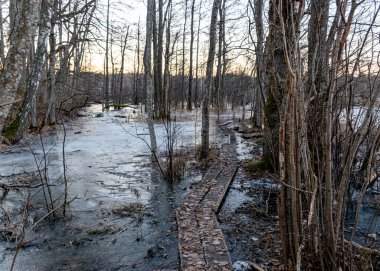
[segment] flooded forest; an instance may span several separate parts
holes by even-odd
[[[380,2],[375,0],[1,0],[0,5],[0,271],[81,270],[152,270],[277,271],[328,270],[353,271],[380,270]]]

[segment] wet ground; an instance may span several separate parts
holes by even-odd
[[[143,117],[138,113],[141,108],[128,108],[101,114],[101,106],[95,105],[79,113],[80,117],[65,122],[66,134],[65,149],[70,206],[67,218],[39,221],[47,212],[41,187],[30,189],[12,189],[8,191],[0,189],[2,228],[15,231],[2,232],[2,241],[0,241],[0,256],[1,270],[9,270],[20,240],[13,240],[20,237],[23,207],[29,191],[31,195],[28,220],[25,224],[24,247],[19,251],[14,270],[134,270],[179,269],[178,246],[174,210],[183,197],[191,183],[202,178],[202,170],[193,167],[193,157],[186,157],[187,162],[182,181],[172,185],[161,179],[159,174],[151,167],[150,152],[145,142],[149,140],[146,124],[142,123]],[[63,199],[63,162],[62,153],[63,129],[58,132],[44,133],[41,139],[36,135],[16,146],[11,147],[1,152],[0,173],[2,182],[15,182],[13,177],[23,173],[33,172],[37,175],[32,185],[37,187],[39,173],[47,176],[51,184],[52,198],[54,207],[59,207]],[[191,152],[200,139],[200,128],[199,113],[179,113],[181,121],[174,123],[177,130],[176,148]],[[211,122],[211,141],[218,146],[228,140],[216,127],[215,115]],[[156,130],[160,151],[165,152],[165,124],[157,123]],[[232,114],[221,115],[222,122],[231,118]],[[33,231],[29,228],[36,223]]]
[[[174,210],[184,197],[191,183],[201,179],[205,168],[196,167],[195,148],[200,139],[200,114],[178,112],[176,148],[184,153],[186,161],[182,181],[171,184],[163,180],[151,164],[149,149],[144,141],[149,142],[148,130],[138,107],[130,107],[117,111],[101,112],[101,106],[95,105],[80,113],[81,117],[65,122],[67,132],[65,150],[68,177],[70,206],[67,218],[39,221],[47,212],[41,187],[30,189],[12,189],[7,192],[1,188],[0,228],[7,228],[15,231],[0,233],[0,270],[9,270],[20,240],[13,240],[21,230],[23,206],[30,190],[29,213],[25,228],[24,247],[19,250],[14,270],[140,270],[179,269],[178,242]],[[275,197],[278,186],[262,175],[248,175],[240,167],[218,216],[233,262],[239,260],[255,262],[261,266],[276,269],[279,265],[280,256]],[[38,136],[34,136],[18,145],[4,150],[0,153],[0,182],[19,182],[18,173],[33,172],[38,175],[32,185],[39,185],[37,164],[42,175],[47,174],[52,185],[52,196],[55,207],[61,205],[63,186],[62,177],[63,169],[62,148],[63,132],[61,128],[59,132],[44,133],[42,137],[43,147]],[[237,152],[241,165],[261,153],[261,147],[252,140],[244,140],[237,134]],[[211,141],[218,147],[229,140],[216,124],[216,117],[212,115],[211,128]],[[161,153],[165,152],[165,125],[157,122],[156,131]],[[220,123],[226,123],[233,117],[231,112],[221,116]],[[44,172],[45,160],[48,170]],[[29,229],[36,224],[34,230]]]
[[[243,167],[239,167],[223,205],[219,213],[218,218],[222,229],[224,233],[227,246],[229,249],[232,262],[254,263],[269,270],[279,270],[280,262],[280,241],[278,225],[278,219],[276,210],[277,194],[279,186],[266,177],[265,172],[258,172],[254,175],[246,172]],[[252,160],[252,157],[260,157],[262,153],[262,147],[255,141],[242,139],[240,133],[237,136],[237,149],[238,155],[241,165]]]
[[[218,217],[225,236],[225,239],[231,255],[232,262],[242,261],[246,263],[252,262],[267,270],[281,270],[280,236],[278,224],[277,207],[277,197],[280,186],[272,181],[270,176],[265,172],[248,173],[240,166],[228,193],[223,206],[220,211]],[[380,200],[379,185],[375,184],[367,193],[361,208],[356,227],[356,234],[354,238],[355,242],[360,244],[379,249],[380,247]],[[262,149],[257,140],[246,140],[241,137],[241,134],[237,134],[237,149],[238,155],[241,165],[252,160],[252,157],[260,157],[262,153]],[[346,238],[350,239],[355,217],[354,207],[350,206],[347,211],[345,225]]]

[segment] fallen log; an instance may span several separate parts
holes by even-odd
[[[255,133],[243,134],[241,137],[244,139],[248,139],[259,138],[264,137],[264,133],[262,132],[257,132]]]
[[[352,246],[359,250],[360,250],[366,253],[380,257],[380,250],[375,249],[373,248],[369,248],[361,245],[355,242],[345,239],[344,238],[344,243],[348,245],[352,244]]]
[[[0,183],[0,189],[9,190],[13,189],[28,188],[38,188],[42,186],[43,186],[43,184],[33,185],[35,186],[28,184],[10,184]]]
[[[233,121],[231,120],[229,121],[227,121],[223,123],[219,124],[219,126],[228,126],[228,125],[233,123]]]

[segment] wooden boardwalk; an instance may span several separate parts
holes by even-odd
[[[217,220],[216,214],[222,202],[237,169],[236,156],[236,139],[233,131],[226,131],[230,137],[230,144],[223,144],[219,159],[211,166],[201,181],[193,185],[186,198],[182,204],[176,209],[176,213],[178,228],[179,244],[179,248],[181,263],[181,269],[190,271],[197,270],[213,270],[218,271],[229,270],[233,270],[231,259],[226,245],[222,231]]]

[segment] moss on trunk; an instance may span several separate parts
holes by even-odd
[[[17,132],[20,125],[20,114],[17,114],[16,118],[12,121],[8,124],[10,125],[5,126],[2,131],[2,135],[11,142],[14,142],[16,139]]]

